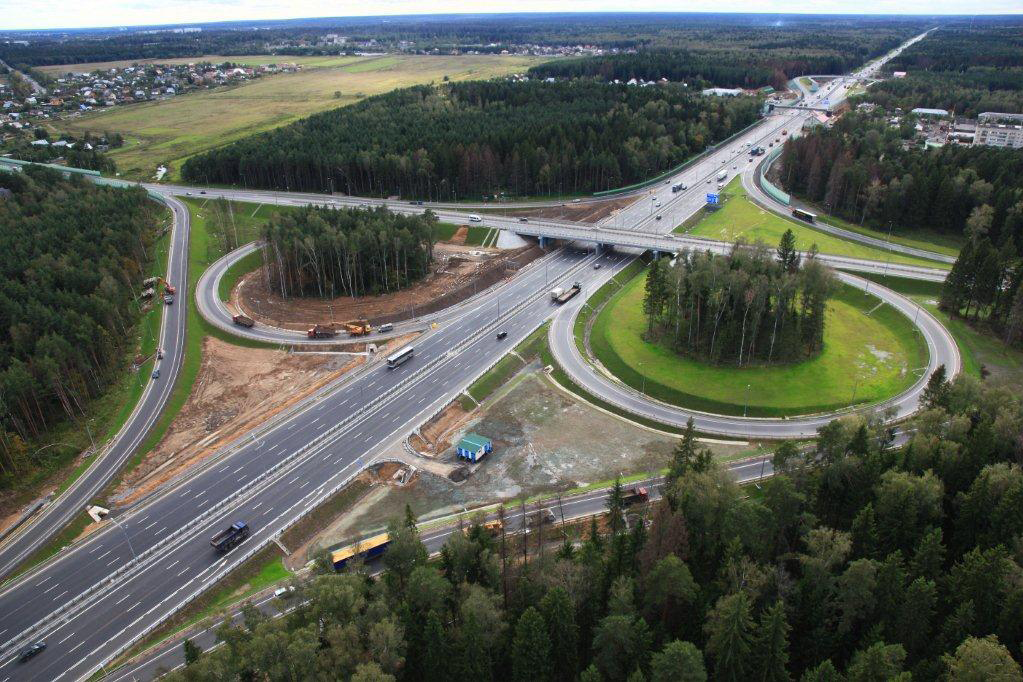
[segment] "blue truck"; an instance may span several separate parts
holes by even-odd
[[[211,545],[219,551],[226,552],[231,550],[249,536],[250,530],[245,521],[235,521],[231,526],[215,535],[211,540]]]

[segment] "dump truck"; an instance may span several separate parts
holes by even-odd
[[[557,522],[557,518],[553,510],[549,508],[544,508],[544,509],[527,513],[527,526],[530,528],[536,528],[542,525],[553,524]]]
[[[143,280],[142,286],[146,288],[150,288],[157,284],[159,277],[150,277]]]
[[[499,535],[503,527],[503,523],[499,518],[482,523],[481,527],[484,533],[491,537],[495,537]],[[464,535],[468,536],[473,526],[471,525],[463,527],[462,531]]]
[[[255,323],[253,319],[243,314],[236,314],[238,315],[233,315],[232,320],[234,324],[245,327],[249,328],[253,327]]]
[[[637,487],[630,488],[624,495],[623,500],[625,506],[630,506],[643,503],[649,501],[649,493],[647,487]]]
[[[249,528],[245,521],[235,521],[231,526],[215,535],[211,540],[211,545],[219,551],[226,552],[232,549],[249,536]]]
[[[336,336],[337,331],[333,325],[327,325],[317,324],[307,330],[307,337],[312,339],[329,338]]]
[[[370,334],[372,332],[372,328],[368,320],[362,319],[352,320],[343,323],[344,328],[350,336],[361,336]]]
[[[581,282],[575,282],[572,286],[566,289],[559,287],[557,287],[551,290],[551,299],[559,304],[563,304],[572,298],[581,291]]]

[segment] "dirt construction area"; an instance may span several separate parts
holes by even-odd
[[[456,409],[445,419],[447,428],[423,430],[427,438],[437,437],[443,450],[437,455],[437,464],[457,464],[451,444],[470,431],[492,438],[494,449],[464,482],[456,483],[431,471],[437,467],[410,461],[419,471],[409,484],[401,486],[382,476],[353,509],[330,524],[306,549],[349,542],[385,525],[389,518],[401,517],[407,502],[422,521],[489,504],[547,492],[566,491],[591,483],[612,480],[615,476],[659,471],[668,465],[677,436],[649,430],[608,414],[574,398],[551,383],[538,363],[531,363],[479,409],[467,414]],[[722,461],[755,455],[757,451],[744,443],[708,445]],[[410,459],[399,449],[390,455]]]
[[[161,440],[139,465],[126,475],[109,500],[114,505],[127,505],[154,491],[162,484],[208,457],[224,446],[363,362],[363,356],[344,354],[293,354],[277,350],[243,348],[209,337],[203,343],[202,363],[190,396]]]
[[[577,221],[575,222],[595,223],[612,215],[636,201],[641,195],[631,195],[626,197],[596,201],[567,202],[557,206],[530,208],[516,208],[502,209],[497,207],[485,209],[487,213],[520,217],[533,217],[543,219]]]
[[[269,290],[261,268],[241,278],[231,294],[230,305],[256,320],[276,327],[301,331],[316,323],[338,323],[354,319],[367,319],[376,325],[417,317],[457,303],[496,283],[543,253],[538,247],[533,246],[507,251],[439,242],[434,248],[435,262],[429,275],[420,283],[403,291],[375,296],[333,298],[293,297],[285,299]]]

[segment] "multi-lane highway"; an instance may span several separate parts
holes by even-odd
[[[356,474],[381,448],[397,441],[453,398],[544,320],[562,310],[554,326],[561,330],[580,299],[564,310],[552,304],[547,293],[551,285],[578,280],[591,292],[632,257],[609,252],[598,255],[584,250],[561,249],[529,265],[508,282],[443,315],[439,325],[416,340],[414,360],[393,370],[378,362],[317,394],[292,413],[212,460],[210,464],[0,591],[0,642],[8,642],[0,660],[0,682],[10,679],[78,679],[89,675],[174,612]],[[678,221],[701,206],[708,180],[723,168],[735,175],[745,142],[764,140],[784,126],[798,126],[804,113],[779,114],[699,161],[668,182],[686,181],[690,189],[673,194],[667,184],[646,190],[648,194],[598,227],[552,222],[549,227],[576,231],[566,238],[606,244],[629,244],[626,239],[661,239],[674,221],[662,219],[669,210]],[[242,546],[225,556],[217,555],[207,538],[237,519],[248,521],[254,533]],[[312,197],[241,191],[208,191],[207,195],[222,194],[242,200],[304,204]],[[16,668],[12,656],[18,644],[44,638],[49,649],[29,663]],[[178,217],[174,244],[183,258],[187,237],[187,214],[178,202],[168,198]],[[177,338],[164,341],[167,354],[162,380],[181,358],[182,318]],[[486,224],[525,232],[527,223],[487,216]],[[319,201],[338,204],[375,203],[357,199],[316,197]],[[438,207],[442,218],[464,219],[464,212]],[[183,288],[186,280],[183,264],[170,274]],[[206,279],[198,300],[217,289]],[[217,300],[206,298],[207,313],[216,316]],[[165,194],[197,192],[193,189],[156,189]],[[143,409],[155,419],[158,405]],[[419,207],[391,205],[399,210],[423,210]],[[494,336],[498,330],[509,333],[502,342]],[[115,459],[104,457],[105,466],[114,468]],[[700,247],[723,248],[703,240]],[[163,326],[169,331],[177,328],[172,320]]]

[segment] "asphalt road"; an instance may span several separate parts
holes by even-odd
[[[541,267],[533,263],[506,284],[502,296],[468,308],[415,341],[415,359],[394,370],[375,364],[314,397],[299,411],[212,461],[209,465],[82,542],[0,592],[0,639],[38,625],[28,641],[45,638],[50,648],[28,663],[17,667],[12,660],[13,646],[6,646],[0,664],[0,682],[10,679],[75,679],[86,677],[175,611],[356,474],[381,448],[397,441],[457,395],[511,347],[560,309],[550,302],[547,290],[556,283],[580,280],[588,293],[630,257],[612,253],[596,257],[584,251],[560,250]],[[238,518],[248,520],[254,534],[226,557],[215,553],[207,539]],[[656,211],[637,202],[618,216],[623,228],[652,233],[668,223],[656,220]],[[703,187],[672,196],[667,184],[651,193],[651,200],[681,212],[702,201]],[[717,173],[716,163],[726,166],[729,155],[738,156],[731,144],[689,169],[700,179]],[[493,336],[497,330],[508,331],[508,338],[498,343]],[[780,126],[797,116],[780,116],[772,122]],[[606,268],[593,270],[595,258]],[[284,199],[304,204],[308,199]],[[177,352],[167,359],[180,361]]]
[[[164,307],[158,347],[165,349],[165,357],[155,365],[160,368],[160,379],[150,381],[129,418],[114,438],[76,482],[23,526],[6,538],[0,550],[0,576],[7,574],[70,522],[111,479],[144,439],[159,416],[169,397],[180,368],[183,353],[187,307],[179,304]],[[189,215],[187,208],[171,195],[162,199],[174,213],[174,224],[168,258],[167,279],[178,287],[178,298],[188,301],[187,278]],[[0,625],[0,642],[5,642],[15,630],[6,625],[6,614]]]
[[[180,639],[144,654],[137,660],[109,674],[105,679],[109,682],[141,682],[158,678],[161,670],[173,670],[185,664]],[[549,499],[543,507],[551,510],[559,520],[569,522],[604,512],[607,507],[608,488],[563,497],[560,503]],[[769,456],[730,463],[726,466],[738,483],[748,483],[773,475],[773,467]],[[422,531],[421,537],[431,556],[436,556],[453,533],[461,532],[459,525],[448,525],[442,528]],[[276,598],[271,595],[252,600],[253,605],[269,616],[280,616],[295,607],[293,602]],[[187,634],[191,641],[205,651],[218,645],[216,634],[218,624]],[[506,511],[507,528],[510,534],[522,530],[522,514],[520,507],[509,507]],[[656,478],[632,483],[627,487],[647,486],[652,501],[660,498],[663,478]],[[231,613],[233,623],[241,623],[241,611]],[[529,517],[536,513],[536,506],[530,506],[526,512]],[[369,573],[376,574],[380,570],[371,564]],[[491,512],[484,517],[489,521],[497,516]],[[474,510],[470,510],[464,517],[470,521]]]

